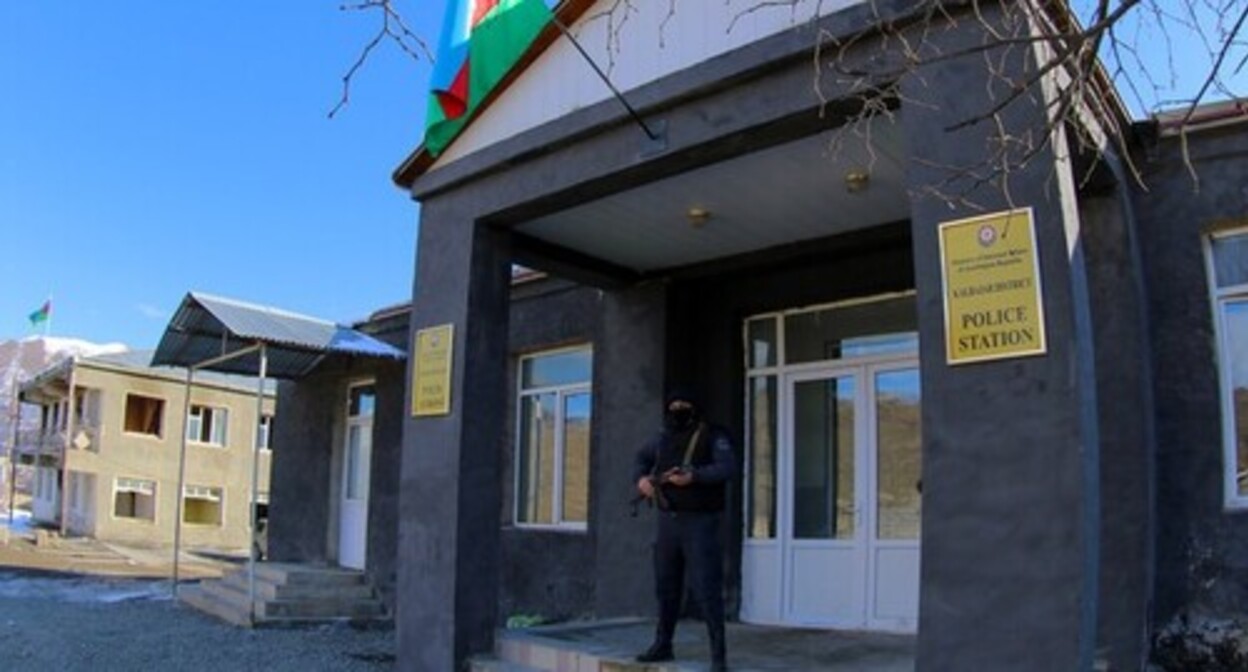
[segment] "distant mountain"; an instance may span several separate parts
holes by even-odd
[[[33,336],[18,340],[0,341],[0,454],[7,453],[12,437],[11,419],[15,380],[19,383],[29,380],[43,370],[70,356],[86,357],[124,352],[129,349],[121,343],[97,344],[78,339],[38,336]],[[34,414],[26,412],[23,425],[29,426],[34,420]]]

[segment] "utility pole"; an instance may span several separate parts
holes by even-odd
[[[11,439],[8,454],[9,467],[8,500],[8,530],[13,529],[16,492],[16,451],[19,434],[20,420],[20,387],[18,377],[14,375],[13,384],[13,391],[10,402]]]

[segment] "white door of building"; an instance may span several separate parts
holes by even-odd
[[[920,494],[920,398],[917,362],[911,359],[806,367],[780,375],[778,394],[778,448],[774,468],[776,487],[773,535],[747,537],[743,551],[743,620],[788,625],[911,632],[917,628],[919,584]]]
[[[338,559],[340,566],[362,570],[365,566],[368,528],[368,510],[373,428],[373,420],[375,409],[375,389],[372,383],[350,386],[348,393],[348,407],[345,439],[342,454],[342,482],[340,490]]]

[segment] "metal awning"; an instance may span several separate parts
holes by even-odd
[[[256,418],[262,417],[265,385],[268,377],[294,379],[309,373],[326,356],[332,354],[398,360],[407,358],[403,351],[356,330],[329,322],[277,309],[191,292],[183,300],[170,322],[152,358],[152,366],[166,365],[186,367],[186,377],[183,399],[183,427],[181,431],[171,584],[176,598],[179,582],[179,566],[187,453],[186,419],[190,414],[192,385],[197,371],[213,371],[257,376]],[[255,623],[255,583],[256,544],[259,529],[257,516],[260,424],[257,423],[252,451],[250,499],[252,542],[247,565],[250,620]]]
[[[292,380],[307,374],[329,353],[361,357],[391,359],[405,359],[405,352],[359,331],[330,322],[274,308],[192,292],[187,294],[166,329],[152,360],[153,365],[200,367],[203,363],[258,344],[265,344],[268,357],[268,376]],[[205,368],[221,372],[256,375],[259,369],[258,355],[253,353],[215,363]]]

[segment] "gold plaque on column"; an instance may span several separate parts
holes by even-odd
[[[450,413],[451,403],[451,372],[453,357],[453,324],[445,324],[418,330],[415,336],[412,361],[413,368],[412,381],[412,412],[413,417],[446,415]]]

